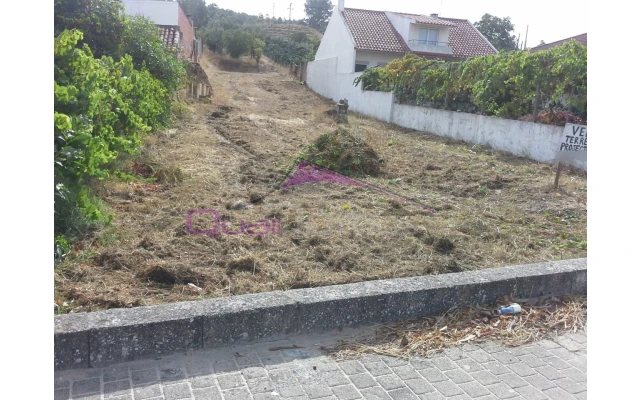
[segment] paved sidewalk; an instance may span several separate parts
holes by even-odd
[[[337,362],[323,355],[318,346],[334,344],[337,339],[355,331],[311,336],[292,336],[286,339],[215,350],[204,350],[155,360],[126,363],[105,368],[56,372],[55,377],[55,399],[172,400],[176,399],[217,400],[317,399],[322,400],[374,399],[378,400],[461,399],[587,399],[587,333],[568,334],[558,338],[516,348],[505,348],[493,343],[465,346],[450,349],[430,359],[413,359],[409,361],[385,356],[367,355],[355,360]],[[294,345],[304,347],[299,349],[269,350],[276,347]]]

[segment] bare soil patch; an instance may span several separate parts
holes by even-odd
[[[332,183],[311,183],[278,190],[295,167],[299,155],[322,135],[339,129],[326,111],[331,104],[297,82],[282,68],[265,61],[270,67],[258,72],[238,72],[221,69],[218,57],[207,52],[202,63],[213,87],[212,104],[192,104],[190,117],[171,129],[149,137],[133,169],[139,176],[158,179],[127,183],[112,179],[98,187],[101,198],[116,215],[111,225],[80,242],[74,252],[55,271],[56,304],[59,312],[95,310],[114,307],[124,307],[389,278],[453,272],[567,258],[586,257],[586,174],[571,169],[563,173],[560,190],[553,190],[554,170],[551,166],[440,137],[404,129],[353,114],[349,118],[348,133],[382,159],[377,175],[358,174],[359,181],[419,202],[437,211],[435,215],[400,199],[357,187]],[[256,232],[270,231],[266,234],[220,234],[216,236],[189,233],[185,220],[190,210],[216,209],[228,233],[241,232],[243,224]],[[211,229],[216,220],[211,215],[193,214],[193,229]]]

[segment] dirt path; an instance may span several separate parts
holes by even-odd
[[[284,69],[266,61],[258,73],[255,64],[222,60],[207,52],[202,64],[214,88],[212,104],[194,104],[192,118],[150,138],[137,162],[162,172],[159,183],[108,182],[101,190],[102,199],[116,215],[113,224],[84,241],[67,261],[56,268],[56,298],[62,312],[124,307],[219,296],[405,276],[440,273],[565,258],[586,257],[586,174],[570,170],[563,178],[561,191],[552,190],[553,170],[549,165],[541,164],[351,115],[349,128],[353,135],[368,143],[384,161],[381,175],[360,180],[418,201],[438,211],[436,215],[369,190],[327,183],[301,185],[284,191],[277,190],[294,162],[294,157],[321,134],[337,128],[326,112],[330,104],[289,76]],[[217,209],[229,231],[238,231],[242,220],[247,224],[280,219],[280,234],[207,236],[186,231],[186,213],[201,209]],[[194,229],[212,229],[211,215],[194,214]]]

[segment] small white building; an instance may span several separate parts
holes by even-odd
[[[339,0],[338,7],[334,9],[314,61],[337,57],[337,73],[359,72],[371,67],[382,66],[394,59],[399,58],[408,53],[412,53],[426,57],[447,60],[458,60],[481,55],[494,54],[498,52],[488,41],[468,20],[440,17],[436,14],[427,15],[345,8],[343,0]]]

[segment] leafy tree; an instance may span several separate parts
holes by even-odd
[[[122,39],[123,43],[122,48],[123,53],[130,55],[136,69],[141,69],[144,67],[157,79],[161,81],[170,92],[176,91],[185,75],[185,67],[177,58],[175,52],[170,51],[164,44],[158,34],[158,27],[151,21],[142,17],[136,16],[129,19]]]
[[[224,46],[224,29],[218,21],[211,21],[205,30],[203,37],[205,43],[211,50],[221,54],[223,50]]]
[[[517,43],[515,35],[510,34],[514,31],[514,27],[509,17],[501,18],[488,14],[484,14],[479,22],[474,23],[474,25],[498,51],[507,50],[515,50],[517,47]]]
[[[243,55],[248,53],[251,51],[254,38],[253,38],[251,34],[245,31],[239,29],[235,29],[230,31],[225,31],[223,36],[224,42],[224,47],[228,54],[233,58],[238,58]]]
[[[306,0],[305,5],[305,12],[307,16],[310,26],[323,32],[325,30],[329,20],[333,6],[329,0]]]
[[[291,34],[291,39],[296,43],[298,43],[307,42],[309,39],[306,33],[302,32],[293,32],[295,33]]]
[[[116,0],[54,0],[54,35],[58,36],[65,30],[77,29],[83,33],[82,43],[88,44],[95,56],[99,58],[105,55],[120,57],[121,51],[122,37],[126,28],[124,9],[120,2]]]
[[[263,50],[265,46],[265,42],[262,39],[258,38],[254,38],[251,47],[251,58],[256,59],[256,63],[259,64],[259,62],[263,54]]]

